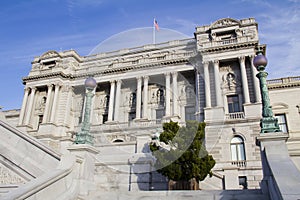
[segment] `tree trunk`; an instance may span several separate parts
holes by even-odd
[[[194,178],[188,181],[182,180],[177,181],[169,180],[168,185],[169,190],[199,190],[199,184]]]

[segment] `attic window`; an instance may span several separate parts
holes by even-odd
[[[43,65],[49,68],[51,68],[55,66],[56,65],[56,61],[54,60],[50,61],[43,62]]]
[[[236,34],[234,30],[230,31],[222,32],[218,32],[217,31],[216,36],[223,40],[226,39],[231,39],[236,38]]]

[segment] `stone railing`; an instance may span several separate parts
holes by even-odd
[[[231,161],[231,165],[234,165],[238,167],[246,167],[247,165],[247,164],[246,160],[242,160],[240,161]]]
[[[226,119],[229,120],[244,119],[245,117],[245,116],[244,112],[236,112],[234,113],[230,113],[226,114]]]
[[[99,53],[91,55],[85,57],[86,60],[92,60],[97,58],[112,57],[126,53],[133,53],[140,52],[151,49],[155,49],[153,50],[159,49],[166,48],[174,46],[187,45],[192,42],[192,43],[196,42],[194,38],[186,38],[188,39],[176,40],[170,41],[162,43],[154,44],[150,44],[136,47],[124,49],[108,52],[103,53]]]
[[[257,39],[253,39],[247,36],[243,36],[245,37],[231,38],[232,39],[215,40],[211,41],[202,43],[202,45],[204,48],[215,47],[226,45],[234,44],[243,43],[254,41],[258,40]]]
[[[291,83],[300,82],[300,76],[295,76],[297,77],[287,77],[275,79],[267,80],[267,84],[269,85],[278,84],[284,84]]]
[[[300,86],[300,76],[295,76],[297,77],[286,77],[282,78],[274,79],[267,80],[268,89],[272,89],[281,88],[292,87],[296,87]]]

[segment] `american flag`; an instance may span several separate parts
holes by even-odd
[[[156,30],[159,31],[159,26],[155,18],[154,21],[154,25]]]

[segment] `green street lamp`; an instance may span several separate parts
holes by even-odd
[[[94,78],[90,77],[85,80],[86,95],[85,93],[85,97],[86,99],[85,103],[85,107],[84,118],[81,129],[76,135],[75,144],[88,144],[93,145],[93,137],[90,133],[90,119],[91,111],[92,99],[94,95],[93,92],[94,89],[97,85],[96,81]]]
[[[257,54],[253,61],[254,66],[255,66],[259,73],[255,76],[259,79],[260,85],[261,94],[262,102],[262,118],[260,121],[261,133],[280,132],[281,132],[279,128],[278,121],[273,115],[273,112],[271,107],[270,102],[266,78],[268,74],[265,70],[267,63],[267,59],[263,54],[261,49],[258,49]]]

